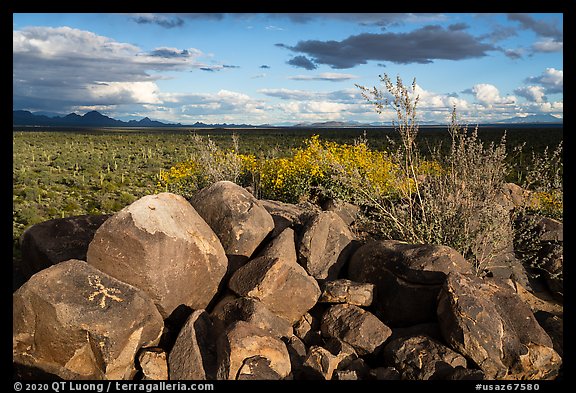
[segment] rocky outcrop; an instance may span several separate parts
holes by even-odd
[[[13,361],[18,370],[34,369],[64,379],[131,379],[136,373],[134,359],[140,348],[158,344],[163,327],[162,318],[151,299],[142,291],[116,279],[80,260],[69,260],[52,266],[37,273],[13,294]]]
[[[116,278],[143,290],[153,299],[163,317],[167,317],[180,305],[186,305],[193,309],[203,309],[208,305],[217,292],[227,269],[227,258],[219,240],[212,230],[195,210],[183,197],[169,193],[163,193],[143,197],[112,216],[98,229],[88,249],[87,262],[102,271]]]
[[[47,263],[36,249],[48,249],[49,242],[59,243],[45,228],[28,228],[27,240],[41,233],[44,240],[22,242],[38,272],[14,292],[13,359],[16,378],[187,380],[267,380],[290,379],[351,380],[410,380],[549,379],[560,373],[563,338],[563,301],[527,282],[521,262],[512,254],[509,266],[491,265],[478,276],[472,275],[471,263],[456,251],[446,246],[413,244],[390,240],[355,240],[349,227],[358,210],[349,205],[328,201],[320,208],[305,204],[294,205],[273,201],[259,201],[231,182],[221,182],[201,191],[191,199],[199,211],[181,196],[165,193],[143,197],[107,219],[87,237],[74,226],[57,233],[66,241],[49,246],[55,255],[75,255],[84,243],[86,260],[61,261],[59,256]],[[562,230],[558,222],[542,220],[537,252],[551,254],[548,270],[561,269]]]
[[[320,209],[310,204],[297,205],[271,200],[260,200],[261,205],[266,209],[272,217],[274,222],[274,228],[271,233],[271,237],[275,237],[287,228],[291,228],[300,233],[305,224],[320,211]]]

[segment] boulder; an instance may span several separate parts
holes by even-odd
[[[274,222],[272,217],[255,197],[245,189],[229,181],[219,181],[197,192],[190,200],[195,209],[214,231],[220,240],[230,262],[229,275],[248,260],[266,237],[274,228]]]
[[[143,374],[143,380],[168,380],[168,368],[166,352],[162,348],[156,347],[144,348],[138,355],[138,362]]]
[[[87,262],[106,273],[143,290],[153,299],[163,317],[168,317],[179,305],[186,305],[193,309],[204,309],[216,294],[227,269],[227,258],[218,238],[202,218],[183,197],[168,192],[143,197],[121,210],[106,221],[97,231],[88,249]]]
[[[333,379],[336,380],[358,380],[360,379],[358,375],[355,371],[351,370],[335,370],[333,375]]]
[[[473,361],[484,373],[487,379],[550,379],[556,376],[561,364],[561,358],[553,348],[552,340],[536,320],[529,307],[524,303],[511,286],[501,280],[493,278],[481,279],[475,276],[456,273],[450,273],[439,295],[438,306],[438,318],[442,334],[445,340],[452,348]]]
[[[108,219],[111,215],[83,215],[45,221],[31,226],[24,231],[20,238],[21,262],[20,270],[26,279],[45,268],[64,261],[75,259],[85,261],[89,243],[91,242],[97,229]]]
[[[102,272],[83,261],[69,260],[47,268],[35,274],[13,294],[13,360],[16,368],[31,369],[64,379],[131,379],[136,373],[134,361],[140,348],[157,345],[163,328],[163,320],[151,299],[142,291]]]
[[[459,366],[457,366],[446,374],[443,379],[448,380],[484,380],[485,376],[483,372],[478,369],[474,369],[466,368]]]
[[[324,346],[312,345],[309,350],[304,360],[303,369],[304,379],[321,379],[328,380],[333,379],[335,372],[340,369],[346,369],[358,357],[352,346],[336,338],[330,338]]]
[[[205,310],[196,310],[189,317],[179,333],[174,345],[170,351],[168,361],[171,380],[214,380],[216,377],[217,362],[215,341],[216,337],[211,319]]]
[[[295,240],[295,231],[291,228],[286,228],[269,242],[255,257],[263,257],[268,259],[281,258],[287,261],[291,264],[297,264],[297,258]]]
[[[441,286],[445,280],[447,274],[452,271],[465,273],[471,270],[470,264],[455,250],[446,246],[411,244],[393,240],[374,240],[368,242],[356,250],[350,259],[348,270],[348,278],[354,281],[374,284],[376,293],[373,303],[375,315],[388,325],[396,327],[405,327],[421,323],[436,321],[437,297]]]
[[[359,355],[376,354],[381,348],[383,344],[392,333],[391,329],[383,323],[375,316],[371,313],[357,306],[349,304],[338,304],[330,307],[324,314],[321,323],[321,332],[324,337],[335,337],[351,345]]]
[[[269,212],[273,219],[274,223],[274,228],[271,234],[271,237],[275,237],[287,228],[291,228],[298,232],[299,232],[306,222],[318,213],[319,209],[313,205],[295,205],[293,204],[270,200],[260,200],[261,205]]]
[[[222,380],[234,380],[238,379],[240,370],[245,366],[246,360],[256,356],[267,359],[270,363],[266,366],[274,371],[281,379],[287,377],[290,373],[291,369],[290,358],[285,344],[278,338],[271,335],[264,330],[244,321],[239,321],[228,327],[224,333],[220,335],[217,341],[217,356],[218,362],[217,379]]]
[[[226,327],[239,320],[249,322],[258,327],[267,331],[271,334],[277,337],[289,337],[293,335],[292,325],[285,319],[278,316],[271,311],[261,302],[255,299],[244,297],[238,298],[228,298],[223,303],[219,303],[212,312],[211,315],[215,325],[216,331],[223,331]]]
[[[358,379],[369,379],[371,376],[371,369],[366,363],[364,359],[359,357],[350,362],[347,366],[342,369],[348,371],[353,371],[357,375]]]
[[[346,224],[336,213],[329,211],[321,212],[308,222],[299,240],[297,248],[299,262],[311,276],[321,280],[333,280],[337,278],[340,270],[347,261],[351,252],[353,245],[354,236]]]
[[[318,302],[325,303],[346,303],[361,306],[370,306],[372,302],[375,285],[368,283],[358,283],[345,279],[339,279],[337,280],[324,282],[322,286],[322,292]]]
[[[261,302],[271,311],[291,324],[295,322],[310,309],[314,306],[320,294],[320,290],[316,280],[307,273],[294,259],[294,253],[290,252],[279,253],[275,250],[290,249],[294,235],[292,229],[288,228],[279,235],[262,255],[250,261],[236,271],[230,279],[228,285],[230,289],[240,296],[252,298]]]
[[[466,359],[461,355],[427,336],[419,335],[418,336],[404,337],[393,340],[386,344],[382,351],[385,362],[399,371],[403,379],[414,380],[442,379],[447,375],[452,372],[454,368],[459,366],[466,368],[467,364]]]

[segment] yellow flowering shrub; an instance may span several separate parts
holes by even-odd
[[[157,186],[165,191],[187,196],[197,190],[201,179],[203,178],[203,167],[196,161],[191,159],[187,161],[178,163],[173,166],[167,171],[161,170],[159,176],[159,181]]]
[[[174,165],[169,170],[161,172],[159,186],[167,190],[187,196],[212,181],[223,180],[235,181],[244,186],[253,186],[258,192],[259,197],[294,203],[310,198],[313,191],[319,191],[327,195],[353,200],[359,188],[363,188],[376,198],[394,197],[400,194],[405,195],[407,190],[414,191],[414,180],[405,176],[387,152],[372,150],[364,141],[351,144],[341,144],[330,141],[321,141],[317,134],[304,141],[303,147],[292,150],[288,157],[266,158],[259,158],[253,155],[241,154],[232,149],[212,151],[203,161],[194,159]],[[441,166],[435,161],[422,161],[418,170],[419,174],[432,175],[441,173]],[[223,172],[228,167],[235,167],[234,171]],[[213,174],[215,168],[219,168],[223,173]]]
[[[563,215],[563,194],[558,190],[552,190],[548,191],[539,191],[533,192],[529,202],[529,207],[539,214],[561,220]]]

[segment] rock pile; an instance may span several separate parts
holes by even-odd
[[[221,380],[258,379],[414,379],[555,379],[562,365],[561,308],[537,298],[514,279],[475,276],[465,258],[450,247],[411,244],[390,240],[359,241],[350,228],[355,211],[333,202],[319,208],[258,200],[234,183],[221,181],[199,192],[189,201],[175,194],[165,193],[143,197],[112,216],[64,218],[31,226],[22,236],[24,282],[13,294],[13,370],[18,378]],[[550,241],[558,242],[562,229],[544,221]],[[547,276],[550,286],[560,285]]]

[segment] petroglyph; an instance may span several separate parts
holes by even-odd
[[[102,297],[99,302],[99,305],[102,309],[106,307],[106,298],[119,302],[124,300],[114,294],[121,294],[120,290],[116,288],[106,288],[101,282],[101,278],[97,275],[88,275],[88,281],[89,285],[97,290],[88,296],[88,300],[93,301],[95,300],[97,296],[102,295]]]

